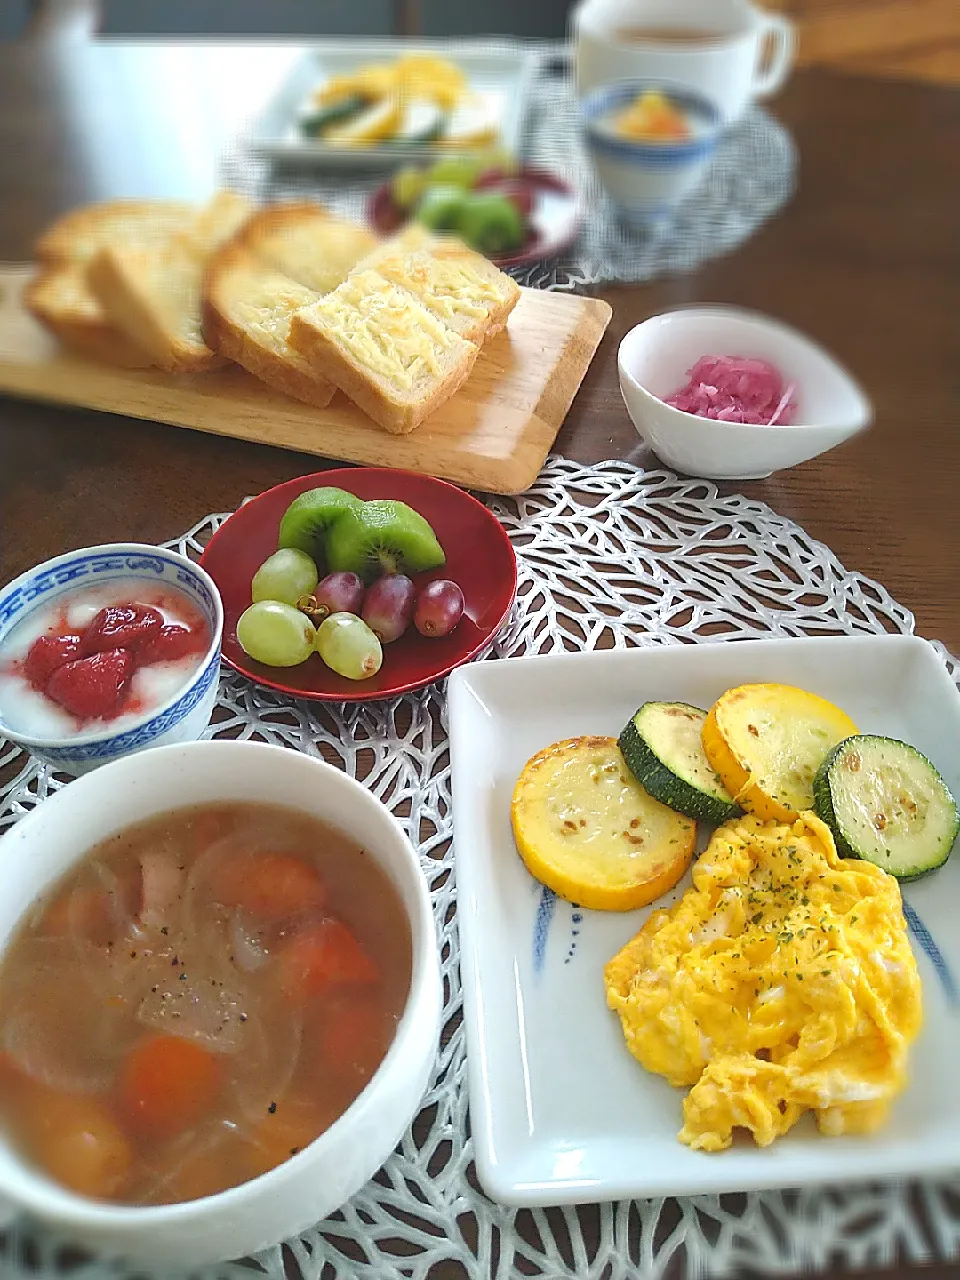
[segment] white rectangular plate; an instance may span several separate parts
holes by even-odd
[[[538,54],[518,48],[500,48],[446,41],[358,40],[326,40],[312,45],[253,124],[249,141],[252,151],[278,161],[307,163],[326,168],[349,169],[392,167],[452,154],[453,150],[426,145],[406,146],[332,147],[302,136],[298,125],[311,92],[332,76],[345,74],[369,62],[389,62],[406,53],[430,53],[454,61],[463,71],[472,90],[491,103],[500,121],[500,145],[519,155],[524,121]]]
[[[540,890],[516,854],[509,817],[512,789],[527,758],[554,741],[583,734],[615,735],[645,700],[679,700],[706,708],[725,690],[740,683],[776,681],[812,690],[845,708],[861,730],[904,739],[929,756],[955,794],[960,794],[960,695],[932,647],[916,637],[887,636],[706,643],[483,662],[459,668],[450,680],[450,726],[461,963],[468,1051],[471,1122],[479,1177],[493,1198],[512,1204],[528,1205],[732,1191],[937,1173],[960,1168],[960,1125],[956,1073],[960,1052],[960,1008],[954,981],[960,976],[960,852],[931,877],[903,886],[907,909],[930,933],[927,948],[913,939],[923,985],[925,1025],[911,1055],[912,1079],[882,1131],[869,1137],[824,1138],[808,1118],[767,1150],[740,1145],[718,1154],[695,1152],[677,1142],[684,1093],[641,1068],[624,1047],[618,1019],[605,1005],[602,967],[641,927],[651,908],[622,915],[578,910]],[[689,877],[656,905],[671,905],[689,885]],[[936,950],[947,971],[937,972]]]

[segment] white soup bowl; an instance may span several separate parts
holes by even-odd
[[[0,950],[5,948],[23,916],[34,903],[95,845],[131,825],[185,806],[214,802],[260,802],[308,813],[342,831],[375,860],[396,888],[411,927],[412,965],[409,995],[393,1041],[374,1077],[335,1123],[298,1154],[260,1177],[204,1199],[163,1206],[123,1206],[86,1199],[53,1182],[0,1137],[0,1203],[8,1219],[21,1209],[52,1225],[82,1246],[156,1265],[199,1266],[256,1252],[306,1229],[335,1210],[365,1184],[392,1151],[417,1110],[436,1056],[441,1009],[441,985],[430,896],[416,854],[398,822],[375,796],[339,769],[293,750],[254,743],[207,741],[165,747],[128,757],[87,775],[51,796],[0,838],[0,857],[4,870],[0,909]]]

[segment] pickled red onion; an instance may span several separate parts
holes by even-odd
[[[755,425],[788,424],[796,407],[792,400],[797,385],[793,381],[785,386],[783,377],[774,366],[760,359],[735,356],[704,355],[700,358],[689,372],[687,384],[666,399],[666,403],[684,412],[715,420]]]

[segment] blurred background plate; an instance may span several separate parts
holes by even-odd
[[[306,113],[311,93],[332,76],[346,75],[371,62],[390,62],[403,55],[423,54],[453,61],[463,72],[471,89],[487,104],[500,125],[497,145],[516,155],[519,151],[532,82],[538,66],[538,54],[521,48],[467,43],[452,50],[446,41],[366,40],[344,39],[314,43],[255,121],[248,142],[253,153],[287,163],[304,163],[326,168],[348,169],[391,168],[398,165],[457,153],[455,146],[424,143],[333,147],[303,136],[299,122]]]

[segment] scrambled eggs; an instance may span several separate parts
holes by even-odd
[[[677,1086],[693,1085],[686,1099],[680,1140],[697,1150],[716,1151],[730,1146],[735,1126],[748,1129],[761,1147],[788,1131],[810,1108],[823,1134],[871,1132],[884,1122],[891,1100],[905,1084],[907,1050],[922,1022],[920,981],[908,941],[897,880],[871,863],[839,858],[829,829],[809,812],[788,826],[744,816],[718,829],[694,868],[693,886],[673,909],[654,911],[638,935],[605,967],[607,1002],[619,1014],[628,1048],[643,1066]]]

